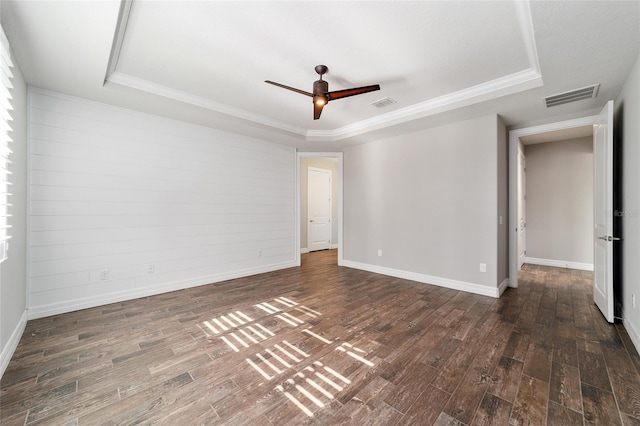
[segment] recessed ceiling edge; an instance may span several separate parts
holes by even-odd
[[[183,102],[286,132],[305,137],[307,141],[337,141],[387,127],[499,97],[542,86],[543,84],[533,30],[533,24],[528,0],[516,3],[516,11],[530,67],[524,70],[423,102],[395,110],[385,114],[331,130],[311,130],[291,125],[189,93],[151,82],[147,80],[116,71],[117,64],[124,39],[133,0],[121,0],[120,10],[114,33],[114,39],[106,71],[105,82],[110,82]]]

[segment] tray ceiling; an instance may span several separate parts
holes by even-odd
[[[450,119],[463,119],[482,113],[499,113],[510,125],[595,109],[618,92],[638,52],[640,17],[638,2],[568,2],[435,2],[322,2],[106,1],[71,2],[55,1],[41,2],[2,1],[2,21],[28,83],[38,87],[296,145],[312,142],[346,143],[408,131]],[[333,90],[379,83],[382,90],[329,103],[320,120],[313,121],[311,99],[264,83],[268,79],[308,91],[317,76],[313,67],[324,63],[330,68],[325,77]],[[600,82],[599,98],[547,112],[541,100],[546,95]],[[396,102],[379,109],[371,104],[388,96]],[[580,54],[586,46],[591,55]]]

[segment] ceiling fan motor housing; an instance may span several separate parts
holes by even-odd
[[[318,80],[314,82],[313,87],[313,94],[316,95],[323,95],[328,92],[328,82],[327,82],[323,80]]]

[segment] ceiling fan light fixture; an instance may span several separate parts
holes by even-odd
[[[323,108],[330,100],[340,99],[370,92],[380,90],[380,86],[378,84],[334,91],[329,91],[328,83],[322,79],[322,75],[328,71],[328,67],[324,65],[319,65],[314,68],[321,77],[313,83],[313,92],[308,92],[268,80],[265,80],[266,83],[302,94],[306,96],[312,97],[314,108],[314,120],[319,119]]]
[[[315,96],[314,97],[314,103],[317,105],[321,106],[325,105],[328,101],[326,97],[321,95],[317,95]]]

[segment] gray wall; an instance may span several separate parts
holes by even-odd
[[[622,297],[624,324],[634,341],[636,348],[640,351],[640,300],[636,300],[636,309],[632,307],[631,297],[635,294],[637,299],[640,296],[640,154],[640,92],[640,54],[617,100],[616,123],[619,127],[622,138],[623,162],[623,247],[623,282]]]
[[[494,288],[499,285],[499,276],[506,276],[505,267],[507,260],[507,251],[501,248],[500,274],[498,274],[498,239],[506,241],[498,231],[498,204],[502,205],[506,218],[506,194],[502,194],[499,202],[498,193],[506,190],[506,186],[499,191],[498,181],[507,180],[505,164],[498,168],[498,157],[503,164],[507,152],[498,153],[498,134],[505,131],[496,114],[479,118],[429,129],[411,134],[345,148],[344,153],[344,261],[427,275]],[[479,272],[479,263],[487,263],[487,272]],[[501,151],[506,150],[506,134],[502,143]],[[377,249],[383,249],[383,257],[377,256]]]
[[[300,165],[300,189],[301,193],[300,202],[300,248],[305,249],[308,247],[307,242],[307,213],[308,207],[307,202],[308,180],[308,168],[313,167],[331,170],[332,174],[332,214],[331,220],[332,224],[331,233],[331,242],[334,246],[338,244],[338,203],[339,185],[338,162],[337,158],[302,158]]]
[[[2,362],[8,362],[3,358],[12,356],[12,349],[6,345],[10,343],[14,346],[18,342],[8,342],[13,333],[19,333],[14,336],[19,338],[24,323],[20,320],[26,318],[25,312],[27,307],[26,294],[26,262],[27,182],[26,112],[27,108],[26,93],[26,85],[17,63],[14,63],[13,96],[12,102],[14,109],[12,113],[13,121],[12,125],[13,131],[10,135],[14,142],[11,146],[12,150],[10,170],[14,174],[10,177],[12,182],[10,202],[13,206],[10,211],[12,215],[8,222],[13,226],[9,233],[12,237],[9,243],[8,259],[0,265],[0,348],[3,357]]]
[[[525,146],[526,162],[526,245],[527,257],[565,262],[593,264],[593,178],[593,137],[575,139]]]
[[[509,267],[508,263],[509,259],[509,213],[508,190],[509,185],[508,176],[508,168],[509,164],[508,151],[508,133],[505,126],[502,121],[498,118],[497,141],[497,146],[498,164],[497,171],[498,193],[498,235],[497,282],[501,283],[508,278],[509,272]]]

